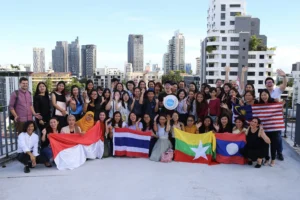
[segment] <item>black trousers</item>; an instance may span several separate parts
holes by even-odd
[[[154,137],[151,137],[149,148],[149,155],[148,153],[149,157],[150,157],[155,144],[158,139]]]
[[[268,148],[268,153],[266,157],[264,158],[267,160],[269,160],[270,159],[269,152],[271,148],[271,159],[274,160],[275,160],[276,156],[276,153],[278,145],[278,132],[274,131],[276,132],[266,132],[266,134],[270,139],[271,141],[270,148]]]
[[[19,153],[17,156],[17,160],[24,164],[26,167],[31,161],[30,156],[28,154],[24,153]],[[48,160],[44,155],[40,155],[36,157],[36,163],[39,164],[45,164],[43,163],[48,162]]]

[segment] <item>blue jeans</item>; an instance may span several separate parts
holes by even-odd
[[[277,150],[277,154],[282,154],[283,148],[282,142],[281,131],[278,131],[278,141],[277,139],[278,143]]]
[[[41,150],[41,154],[45,155],[49,161],[53,156],[52,149],[50,147],[46,147]]]

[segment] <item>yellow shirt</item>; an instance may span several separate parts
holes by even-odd
[[[194,125],[191,127],[185,126],[185,132],[192,133],[192,134],[196,134],[197,133],[197,129],[196,125]]]

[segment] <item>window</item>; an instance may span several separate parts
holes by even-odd
[[[255,67],[257,65],[254,63],[250,63],[249,62],[248,67]]]
[[[272,56],[269,56],[269,59],[272,59]]]
[[[268,68],[272,68],[272,64],[270,64],[269,63]]]
[[[225,26],[225,22],[221,22],[221,26]]]
[[[222,59],[226,59],[226,54],[222,54]]]
[[[225,71],[221,71],[221,75],[223,76],[227,74],[226,73]]]
[[[259,72],[259,76],[264,76],[264,72]]]
[[[264,64],[262,63],[260,63],[259,66],[260,68],[264,68]]]
[[[222,46],[222,50],[227,50],[227,46]]]
[[[255,80],[248,80],[247,83],[249,84],[253,84],[254,85],[255,84]]]
[[[239,55],[233,54],[234,55],[230,55],[230,59],[238,59],[239,57]]]
[[[226,6],[227,5],[223,4],[221,6],[221,11],[226,11]]]
[[[268,76],[271,76],[271,72],[268,72]]]
[[[221,66],[224,67],[226,66],[226,63],[222,63]]]
[[[235,76],[239,75],[238,74],[238,72],[230,72],[230,75]]]
[[[225,20],[226,18],[226,14],[225,13],[221,13],[221,20]]]
[[[248,72],[248,76],[255,76],[255,72]]]
[[[209,72],[210,77],[211,76],[214,76],[214,72]]]
[[[214,63],[209,63],[209,67],[214,67]]]
[[[208,80],[208,84],[214,84],[214,80],[210,80],[212,79]]]
[[[224,42],[227,41],[227,37],[222,37],[222,41]]]
[[[232,46],[231,45],[230,50],[239,50],[239,46]]]
[[[230,25],[235,25],[235,21],[230,21]]]
[[[260,59],[264,59],[266,57],[264,55],[260,55]]]
[[[230,7],[233,8],[241,7],[241,5],[239,4],[231,4]]]
[[[249,55],[249,59],[256,59],[256,55]]]
[[[239,37],[231,37],[231,42],[238,42],[239,41]]]
[[[238,67],[238,63],[230,63],[230,67]]]
[[[221,30],[220,33],[225,33],[225,30]]]
[[[231,16],[241,15],[241,12],[231,12],[230,15]]]

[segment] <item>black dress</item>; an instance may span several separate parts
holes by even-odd
[[[36,95],[35,97],[34,95],[34,101],[33,103],[35,112],[40,114],[42,116],[42,120],[43,120],[45,124],[43,125],[40,124],[38,119],[36,119],[36,124],[37,122],[38,127],[40,130],[41,131],[46,127],[49,122],[51,117],[50,104],[50,100],[48,95],[43,95],[45,96],[40,95]]]
[[[63,127],[68,125],[67,122],[67,116],[61,116],[54,114],[56,113],[56,109],[54,106],[53,111],[53,117],[56,117],[58,119],[60,127]],[[58,94],[55,92],[52,93],[54,94],[56,98],[56,102],[61,102],[66,103],[66,99],[65,95],[59,94]]]
[[[245,147],[245,157],[250,159],[252,160],[256,160],[259,158],[264,158],[268,153],[268,145],[262,138],[258,136],[259,132],[259,129],[254,133],[251,132],[251,129],[249,129],[246,139],[247,143]]]

